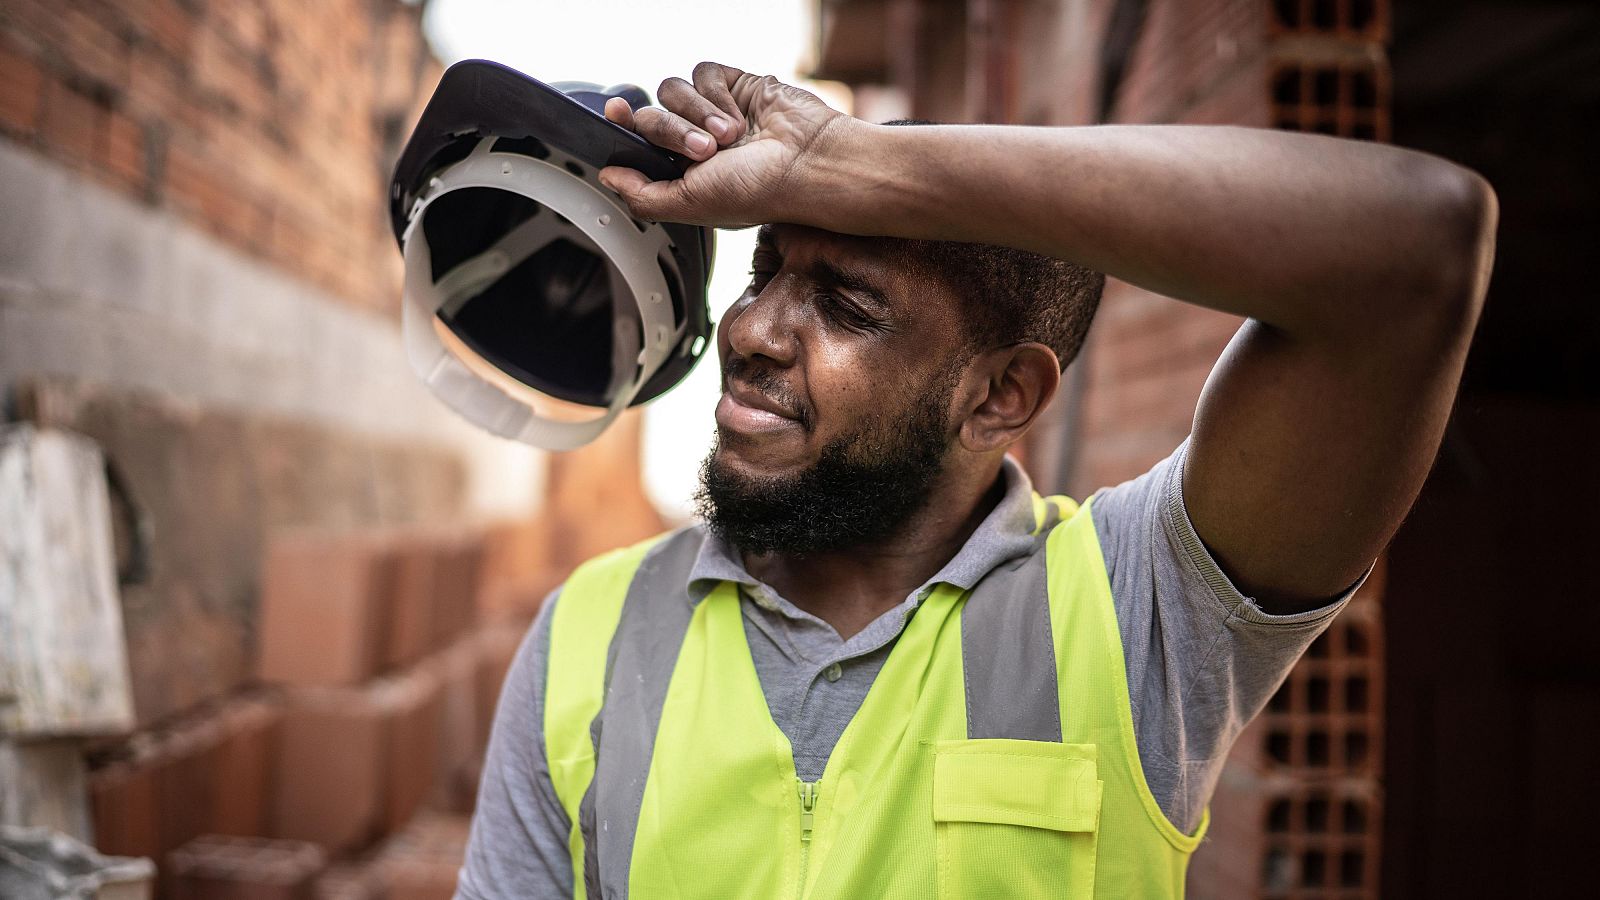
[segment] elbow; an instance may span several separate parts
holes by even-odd
[[[1494,252],[1494,239],[1498,221],[1498,198],[1487,180],[1476,173],[1451,163],[1435,176],[1428,205],[1431,226],[1426,230],[1434,236],[1426,256],[1430,271],[1424,292],[1427,317],[1447,341],[1470,341],[1485,300]]]

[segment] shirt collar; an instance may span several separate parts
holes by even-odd
[[[1004,458],[1001,471],[1006,485],[1004,495],[959,550],[923,587],[943,582],[969,591],[987,573],[1004,562],[1028,553],[1035,543],[1034,491],[1030,479],[1020,465],[1009,455]],[[707,531],[688,578],[688,596],[692,604],[697,604],[722,582],[733,582],[758,595],[777,595],[748,573],[737,550],[720,537]],[[926,593],[920,589],[912,595],[921,598]]]

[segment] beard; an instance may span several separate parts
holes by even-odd
[[[695,498],[697,512],[712,532],[740,550],[754,554],[774,552],[802,556],[879,542],[895,535],[927,501],[931,486],[940,473],[950,444],[949,405],[960,373],[952,371],[933,379],[912,408],[901,415],[871,419],[854,432],[831,442],[812,466],[794,475],[750,477],[737,473],[719,459],[720,439],[701,466],[701,486]]]

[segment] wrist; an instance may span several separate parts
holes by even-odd
[[[886,170],[880,163],[881,133],[889,129],[841,113],[827,121],[807,145],[796,165],[795,177],[789,186],[790,201],[784,221],[841,233],[871,235],[884,233],[880,220],[884,211],[876,207],[875,196],[886,181]]]

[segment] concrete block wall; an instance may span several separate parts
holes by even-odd
[[[450,897],[502,681],[536,608],[508,610],[492,603],[484,586],[527,577],[486,562],[484,553],[462,551],[482,538],[409,529],[284,535],[269,548],[257,686],[193,708],[126,741],[110,740],[94,750],[89,781],[96,844],[111,853],[146,856],[158,862],[157,897],[279,896],[247,892],[294,889],[285,896],[308,897],[312,880],[331,862],[328,891],[336,896]],[[430,624],[403,658],[386,654],[394,609],[406,594],[420,598],[419,621]],[[430,560],[420,588],[394,577],[406,556]],[[295,859],[292,879],[277,861]]]

